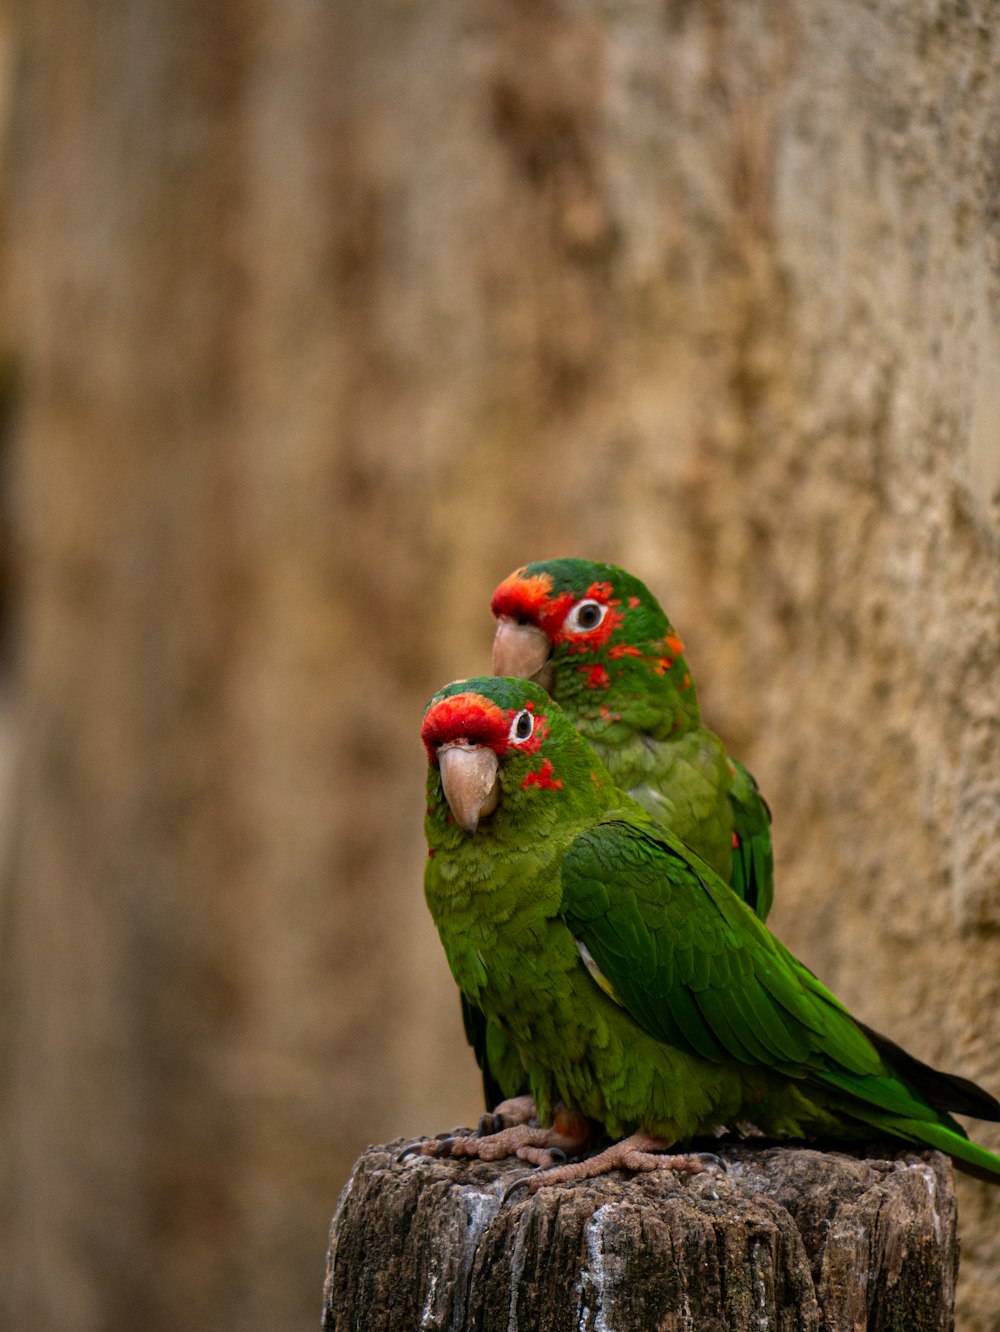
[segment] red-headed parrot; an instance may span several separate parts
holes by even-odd
[[[656,599],[639,579],[611,564],[568,558],[532,563],[512,573],[494,590],[491,607],[497,620],[492,667],[497,675],[531,678],[546,688],[597,752],[615,780],[660,823],[705,860],[765,920],[774,897],[770,812],[748,769],[728,755],[719,737],[702,725],[696,691],[680,638]],[[482,1072],[487,1109],[524,1094],[523,1073],[502,1035],[463,999],[463,1023]],[[515,1107],[504,1104],[504,1116],[530,1114],[531,1102],[522,1098]]]
[[[492,594],[492,610],[498,620],[493,649],[493,673],[534,679],[553,697],[600,756],[617,784],[712,867],[765,920],[774,897],[770,814],[754,780],[744,766],[728,755],[720,738],[702,724],[696,692],[682,642],[655,597],[640,580],[614,565],[568,558],[528,564],[505,579]]]
[[[493,1138],[461,1137],[425,1150],[485,1158],[512,1153],[545,1164],[555,1149],[577,1150],[602,1132],[622,1142],[595,1158],[539,1174],[541,1183],[582,1177],[618,1166],[701,1169],[698,1158],[656,1156],[656,1152],[727,1125],[751,1123],[770,1137],[863,1140],[878,1134],[941,1151],[1000,1180],[1000,1158],[970,1141],[949,1110],[1000,1120],[1000,1103],[972,1083],[931,1069],[858,1023],[814,975],[790,954],[716,872],[615,784],[603,763],[545,691],[526,680],[484,678],[453,683],[430,700],[421,730],[428,757],[426,898],[462,997],[500,1032],[519,1061],[541,1123],[507,1128]]]

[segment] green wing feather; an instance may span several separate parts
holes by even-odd
[[[827,1102],[877,1128],[906,1123],[908,1138],[932,1142],[924,1128],[934,1123],[936,1142],[945,1132],[949,1150],[962,1157],[965,1138],[959,1126],[899,1076],[837,998],[772,936],[757,917],[705,866],[672,837],[627,811],[607,817],[575,840],[562,861],[563,918],[590,954],[636,1022],[655,1038],[713,1061],[729,1059],[767,1067],[823,1088]]]
[[[488,1108],[494,1107],[504,1099],[504,1093],[499,1083],[496,1069],[490,1059],[488,1036],[488,1020],[482,1010],[460,993],[462,1017],[466,1038],[473,1050],[482,1076],[484,1099]]]
[[[766,920],[772,904],[774,893],[771,812],[752,774],[737,760],[732,760],[734,773],[729,795],[733,813],[735,840],[730,880],[732,888],[751,908],[761,920]]]

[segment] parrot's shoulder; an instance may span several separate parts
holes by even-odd
[[[634,800],[625,796],[621,805],[608,811],[575,838],[563,859],[563,874],[598,875],[610,871],[630,875],[637,890],[641,890],[644,883],[688,879],[704,887],[711,881],[717,881],[717,875],[699,856]]]

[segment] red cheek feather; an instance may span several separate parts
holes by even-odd
[[[581,666],[577,668],[585,674],[588,687],[592,689],[607,689],[610,685],[610,679],[604,667],[599,664],[588,666]]]
[[[541,789],[560,790],[563,784],[561,779],[553,778],[553,766],[550,758],[545,758],[542,765],[541,769],[535,772],[529,772],[522,781],[522,790],[534,785]]]

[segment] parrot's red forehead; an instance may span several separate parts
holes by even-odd
[[[429,708],[423,720],[421,736],[431,761],[440,745],[463,738],[474,744],[485,745],[499,752],[507,746],[510,721],[507,713],[496,704],[480,695],[471,692],[445,697]]]
[[[557,629],[575,599],[572,593],[567,591],[553,597],[553,580],[549,574],[528,574],[523,568],[508,576],[495,590],[491,604],[492,613],[498,617],[502,615],[517,619],[526,617],[547,631]]]
[[[582,591],[567,590],[554,595],[552,577],[547,573],[529,573],[525,567],[509,575],[497,588],[493,595],[491,608],[495,617],[506,616],[516,620],[526,619],[542,628],[553,645],[571,641],[570,652],[581,653],[602,648],[624,619],[624,613],[616,609],[622,603],[614,595],[614,588],[609,581],[594,581]],[[594,600],[609,608],[600,625],[588,632],[578,630],[568,634],[565,627],[566,615],[581,598]]]
[[[514,747],[521,753],[535,754],[551,732],[546,713],[537,709],[532,699],[523,700],[523,708],[516,704],[506,709],[484,696],[471,690],[439,699],[428,708],[423,721],[421,735],[430,761],[435,763],[438,748],[450,742],[464,740],[473,745],[490,747],[500,758]],[[529,738],[519,738],[514,746],[511,739],[511,726],[523,710],[533,715],[534,723]]]

